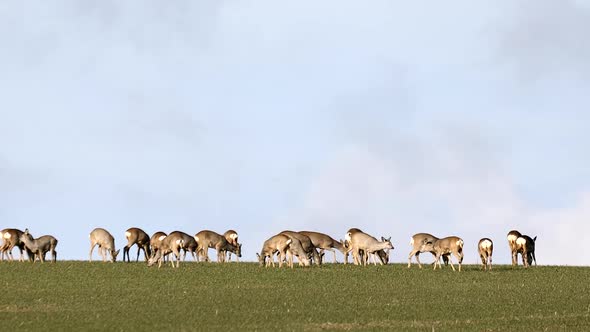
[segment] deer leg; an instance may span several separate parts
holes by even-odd
[[[91,244],[90,249],[89,257],[89,261],[92,262],[92,253],[95,246],[95,244]]]

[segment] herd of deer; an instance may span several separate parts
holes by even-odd
[[[344,263],[348,264],[348,256],[352,254],[354,265],[368,265],[371,259],[374,264],[388,264],[390,251],[394,248],[390,238],[383,237],[379,240],[357,228],[351,228],[345,235],[345,239],[338,241],[324,233],[309,231],[284,231],[266,240],[257,256],[261,266],[275,266],[274,255],[278,256],[278,266],[281,267],[286,262],[292,269],[295,256],[300,266],[321,265],[325,251],[332,251],[336,262],[336,249],[344,255]],[[133,227],[124,232],[128,243],[123,249],[123,261],[130,261],[129,250],[133,245],[137,245],[137,262],[142,249],[149,267],[156,264],[160,267],[169,254],[173,254],[175,260],[169,259],[173,267],[179,267],[180,260],[185,258],[188,251],[196,261],[209,261],[208,252],[209,247],[217,251],[217,262],[231,261],[231,255],[235,254],[239,262],[242,245],[238,241],[237,231],[229,230],[222,234],[207,230],[200,231],[193,236],[180,231],[174,231],[170,233],[156,232],[151,237],[140,228]],[[0,236],[3,242],[0,248],[0,259],[8,258],[13,261],[12,251],[15,246],[20,250],[20,261],[24,261],[23,251],[27,252],[29,260],[35,262],[37,259],[44,263],[47,252],[51,252],[53,263],[57,258],[56,248],[58,240],[49,234],[35,239],[26,228],[25,232],[12,228],[0,231]],[[427,233],[419,233],[412,236],[410,242],[412,249],[408,258],[408,269],[414,256],[419,267],[423,267],[419,259],[420,253],[430,252],[434,257],[434,269],[442,267],[440,262],[441,258],[445,264],[451,263],[452,270],[456,270],[450,256],[455,256],[460,272],[464,255],[463,253],[464,241],[456,236],[439,238]],[[535,253],[535,239],[512,230],[507,235],[512,258],[512,265],[518,265],[518,254],[521,254],[523,265],[527,267],[536,262]],[[104,228],[96,228],[90,232],[90,250],[89,257],[91,262],[93,250],[97,246],[103,261],[115,262],[120,250],[116,250],[114,237]],[[478,250],[484,271],[492,268],[493,240],[483,237],[478,244]]]

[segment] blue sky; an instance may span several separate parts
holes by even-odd
[[[590,161],[587,155],[590,91],[590,5],[588,1],[458,2],[454,4],[331,1],[320,3],[233,2],[103,2],[91,4],[66,1],[55,3],[4,3],[0,5],[0,90],[0,227],[29,228],[34,235],[52,234],[58,238],[60,259],[88,259],[88,233],[99,225],[113,232],[118,247],[125,245],[124,231],[133,225],[152,232],[182,230],[192,235],[205,228],[222,232],[232,227],[239,232],[246,260],[253,260],[265,239],[284,229],[322,231],[341,239],[348,228],[357,227],[377,236],[391,236],[394,244],[393,262],[407,261],[409,236],[418,232],[462,236],[466,243],[466,263],[476,263],[476,242],[483,236],[495,240],[495,263],[510,262],[505,235],[512,228],[538,238],[537,255],[540,264],[589,265],[583,234],[590,232]]]

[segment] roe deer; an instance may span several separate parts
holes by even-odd
[[[319,254],[309,237],[300,233],[288,230],[286,230],[279,233],[286,235],[291,238],[298,240],[306,255],[301,255],[295,254],[303,265],[308,266],[309,260],[313,260],[316,265],[321,265],[322,261],[322,257]],[[292,255],[288,256],[292,259]]]
[[[412,236],[410,242],[410,246],[412,246],[412,250],[409,255],[408,260],[408,268],[412,267],[411,266],[411,259],[415,256],[417,262],[420,268],[423,268],[419,258],[420,253],[430,252],[434,257],[437,257],[433,247],[435,241],[440,239],[428,233],[417,233]],[[449,255],[443,255],[442,258],[446,266],[448,262]]]
[[[521,233],[515,230],[511,230],[507,235],[507,238],[511,254],[512,260],[512,266],[518,265],[517,256],[517,248],[516,241],[520,236],[521,238]]]
[[[239,247],[240,251],[240,255],[236,255],[236,261],[239,262],[239,258],[241,257],[241,244],[239,244],[238,239],[238,233],[234,230],[227,230],[223,235],[227,241],[235,247]],[[232,251],[227,251],[227,260],[231,262],[231,257]]]
[[[536,267],[537,264],[536,262],[535,251],[535,244],[537,236],[532,238],[526,235],[521,235],[516,241],[516,251],[521,254],[524,267],[529,267],[532,263],[534,261]]]
[[[106,230],[102,228],[96,228],[89,234],[90,242],[90,248],[89,261],[92,262],[92,253],[95,246],[98,245],[99,247],[99,254],[102,256],[103,262],[106,262],[107,256],[107,250],[111,257],[110,261],[115,263],[118,253],[119,255],[119,250],[115,250],[115,242],[113,236]]]
[[[482,238],[478,243],[478,250],[482,263],[482,268],[485,270],[491,270],[492,268],[493,243],[491,239],[487,238]]]
[[[365,233],[358,229],[350,229],[347,233],[345,238],[350,244],[351,249],[353,253],[354,263],[357,265],[367,265],[369,255],[373,254],[381,250],[390,250],[394,248],[390,240],[383,237],[381,237],[381,241],[379,241],[374,237]],[[364,253],[361,263],[361,258],[360,253],[361,249]]]
[[[339,251],[346,256],[348,252],[347,248],[340,242],[334,239],[328,235],[323,233],[311,231],[300,231],[299,233],[309,237],[311,239],[313,246],[323,251],[325,250],[333,252],[334,258],[334,263],[337,263],[336,254],[335,249]]]
[[[453,254],[457,258],[459,266],[459,271],[461,271],[461,267],[463,259],[463,249],[464,241],[460,238],[455,236],[445,237],[446,238],[439,239],[434,242],[433,249],[436,254],[434,268],[435,270],[438,264],[439,268],[441,268],[440,259],[442,255],[449,254]],[[455,268],[449,256],[449,262],[454,272]]]
[[[164,260],[165,256],[171,253],[175,254],[176,264],[176,268],[180,267],[179,266],[181,256],[180,251],[183,247],[185,238],[182,232],[178,231],[174,231],[168,235],[163,238],[159,237],[161,242],[158,250],[148,261],[148,266],[151,266],[157,262],[158,262],[158,268],[160,268]],[[174,261],[170,259],[172,266],[175,267]]]
[[[241,249],[240,245],[235,245],[227,241],[226,237],[219,234],[215,232],[207,230],[203,230],[198,233],[194,236],[194,240],[198,243],[197,256],[201,256],[204,257],[205,261],[209,261],[208,253],[208,249],[211,248],[215,249],[217,252],[217,262],[221,263],[225,261],[226,252],[231,251],[237,252],[241,257]]]
[[[45,261],[45,257],[47,252],[51,251],[52,258],[52,262],[56,263],[57,254],[55,249],[57,245],[58,241],[56,238],[50,235],[45,235],[40,237],[36,239],[30,234],[28,229],[25,229],[24,233],[22,234],[20,239],[24,244],[28,250],[30,250],[34,254],[33,261],[34,263],[37,256],[42,263]]]
[[[278,234],[268,239],[264,242],[260,253],[256,253],[258,258],[260,266],[264,266],[268,267],[272,264],[273,268],[275,266],[273,256],[277,251],[279,255],[279,268],[282,267],[285,257],[287,248],[288,248],[292,241],[292,239],[285,235],[281,234]],[[270,261],[267,261],[267,256]]]
[[[127,256],[127,261],[130,262],[129,250],[133,245],[137,245],[137,253],[136,262],[138,262],[140,250],[143,250],[146,262],[151,255],[150,246],[150,238],[148,234],[139,228],[132,227],[125,232],[125,236],[128,242],[124,248],[123,257],[124,263]]]
[[[150,241],[151,253],[150,258],[154,256],[155,254],[159,249],[161,245],[162,240],[167,236],[167,234],[161,231],[157,231],[159,232],[156,232],[151,236]]]
[[[20,256],[19,261],[24,261],[23,251],[27,251],[28,260],[34,259],[34,257],[30,250],[26,248],[24,244],[21,240],[21,236],[23,233],[20,229],[8,228],[0,231],[0,236],[3,241],[2,247],[1,245],[0,250],[0,259],[3,260],[5,255],[7,256],[9,260],[13,261],[12,251],[14,247],[18,248],[20,252]]]

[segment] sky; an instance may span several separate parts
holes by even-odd
[[[450,3],[373,1],[278,2],[196,1],[0,2],[0,228],[28,228],[35,237],[50,233],[60,240],[57,248],[59,259],[88,260],[90,230],[103,226],[114,235],[117,248],[125,246],[124,230],[138,226],[148,232],[182,230],[192,235],[205,228],[219,232],[235,228],[243,245],[243,260],[254,261],[265,239],[283,230],[316,230],[341,240],[348,229],[355,226],[375,236],[390,236],[395,247],[390,262],[407,262],[410,236],[423,231],[441,237],[455,235],[465,239],[465,263],[478,263],[477,241],[486,236],[495,242],[494,263],[510,263],[506,234],[513,229],[537,238],[536,255],[541,265],[590,265],[586,242],[590,229],[590,157],[588,153],[590,113],[590,0],[536,1],[457,1]]]

